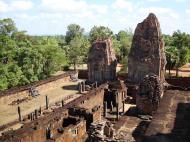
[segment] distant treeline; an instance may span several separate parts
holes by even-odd
[[[67,28],[67,32],[62,35],[50,36],[35,36],[27,35],[27,31],[18,31],[13,20],[8,18],[0,20],[0,86],[0,90],[4,90],[16,86],[25,85],[46,78],[50,76],[57,71],[62,70],[67,70],[71,65],[76,69],[77,65],[83,64],[87,62],[88,51],[92,44],[96,39],[102,39],[111,38],[113,42],[113,46],[115,50],[118,61],[124,65],[123,71],[127,70],[127,59],[129,51],[131,46],[133,34],[130,29],[120,31],[116,34],[113,33],[112,30],[107,27],[101,26],[93,26],[88,35],[84,34],[84,29],[80,25],[74,24],[70,24]],[[177,31],[172,36],[164,35],[164,39],[166,44],[166,52],[168,64],[169,69],[174,68],[178,68],[189,60],[190,41],[190,37],[188,34]]]

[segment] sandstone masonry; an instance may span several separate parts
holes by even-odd
[[[165,69],[166,59],[164,51],[164,41],[163,41],[159,22],[156,16],[152,13],[150,13],[148,17],[141,23],[138,24],[135,31],[132,43],[132,46],[129,54],[128,61],[128,74],[129,80],[133,83],[137,84],[141,83],[145,75],[152,73],[157,75],[162,84],[165,80],[164,73],[165,73]]]
[[[117,63],[115,54],[113,49],[111,40],[109,39],[105,39],[107,40],[99,40],[93,43],[93,44],[89,52],[88,61],[88,79],[90,82],[94,82],[97,81],[98,83],[102,83],[106,81],[116,80],[116,67]]]

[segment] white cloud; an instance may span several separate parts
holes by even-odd
[[[150,7],[148,8],[140,8],[139,11],[141,13],[148,13],[146,14],[151,13],[155,13],[157,16],[157,14],[166,17],[164,16],[169,17],[174,19],[178,19],[179,18],[179,14],[177,13],[173,10],[169,8],[159,7]]]
[[[20,0],[16,1],[12,1],[10,4],[10,9],[13,10],[28,10],[32,8],[33,4],[31,1],[27,0]]]
[[[186,13],[190,15],[190,9],[186,9]]]
[[[32,8],[33,4],[31,1],[27,0],[21,0],[11,1],[10,3],[0,0],[0,12],[6,12],[19,11],[23,11],[28,10]]]
[[[44,18],[42,19],[65,21],[68,23],[66,24],[75,23],[85,25],[93,24],[102,23],[106,20],[105,16],[108,12],[108,6],[103,4],[95,4],[87,3],[87,1],[83,0],[42,0],[40,5],[39,9],[41,12],[41,14],[39,14],[39,17]],[[86,22],[89,21],[91,22]]]
[[[176,2],[181,3],[186,2],[186,0],[175,0]]]
[[[100,14],[106,14],[108,10],[108,7],[105,5],[88,4],[86,1],[82,0],[68,0],[70,1],[66,0],[42,0],[41,7],[41,8],[43,11],[52,12],[68,12],[77,13],[88,12],[92,11]]]
[[[133,3],[127,0],[117,0],[112,4],[112,8],[117,9],[126,9],[130,12],[132,12],[134,8],[133,5]]]
[[[78,1],[74,0],[68,0],[70,1],[66,0],[42,0],[41,6],[48,11],[57,12],[69,11],[70,12],[76,12],[80,11],[85,10],[88,6],[85,1],[81,1],[81,0]]]
[[[97,13],[102,14],[106,14],[108,11],[108,6],[104,5],[92,5],[88,8],[91,8],[97,12]]]
[[[7,12],[8,8],[8,6],[4,1],[0,1],[0,12]]]
[[[145,1],[152,2],[158,2],[163,0],[147,0]]]

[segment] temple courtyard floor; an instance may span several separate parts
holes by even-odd
[[[135,142],[190,142],[190,122],[189,124],[190,118],[190,91],[168,90],[167,90],[164,95],[162,99],[159,107],[156,113],[153,117],[149,117],[137,115],[135,111],[135,107],[133,106],[129,107],[129,110],[123,115],[119,118],[119,121],[116,121],[114,127],[120,139],[120,141]]]
[[[21,115],[24,116],[28,115],[29,113],[34,112],[35,109],[39,109],[40,107],[43,109],[45,108],[46,104],[46,95],[48,96],[49,104],[50,106],[56,103],[57,102],[61,102],[63,99],[65,103],[66,103],[80,96],[80,94],[77,94],[78,92],[77,86],[78,82],[66,82],[60,87],[56,88],[46,91],[40,92],[39,91],[40,95],[35,97],[31,97],[31,99],[21,103],[19,105],[21,109]],[[12,105],[1,102],[0,105],[0,126],[1,126],[8,123],[18,120],[18,105]]]

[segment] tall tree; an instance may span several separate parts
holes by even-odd
[[[165,54],[166,52],[166,61],[167,59],[166,69],[170,70],[169,71],[169,76],[171,76],[171,69],[175,68],[176,67],[177,69],[177,65],[179,62],[179,52],[177,48],[173,46],[166,46],[165,49],[166,49]]]
[[[79,64],[80,64],[84,63],[90,44],[86,36],[85,37],[83,33],[84,31],[85,30],[78,25],[74,24],[70,24],[68,27],[68,32],[67,30],[65,39],[68,44],[62,48],[65,50],[69,63],[74,66],[75,71],[77,66]]]
[[[13,20],[9,18],[5,19],[0,20],[0,35],[7,35],[11,36],[13,32],[16,32],[17,30],[17,29]]]
[[[117,39],[119,43],[119,60],[123,62],[123,60],[126,60],[126,58],[128,55],[131,47],[132,41],[132,39],[133,35],[131,30],[128,30],[124,31],[126,30],[122,30],[117,33],[119,34],[116,34]]]
[[[77,37],[79,38],[83,35],[84,29],[80,27],[80,25],[75,24],[72,24],[68,25],[65,39],[68,45],[70,41]]]
[[[113,36],[113,32],[107,27],[101,26],[97,27],[99,26],[94,26],[91,30],[89,34],[91,42],[93,42],[98,39],[105,39]]]

